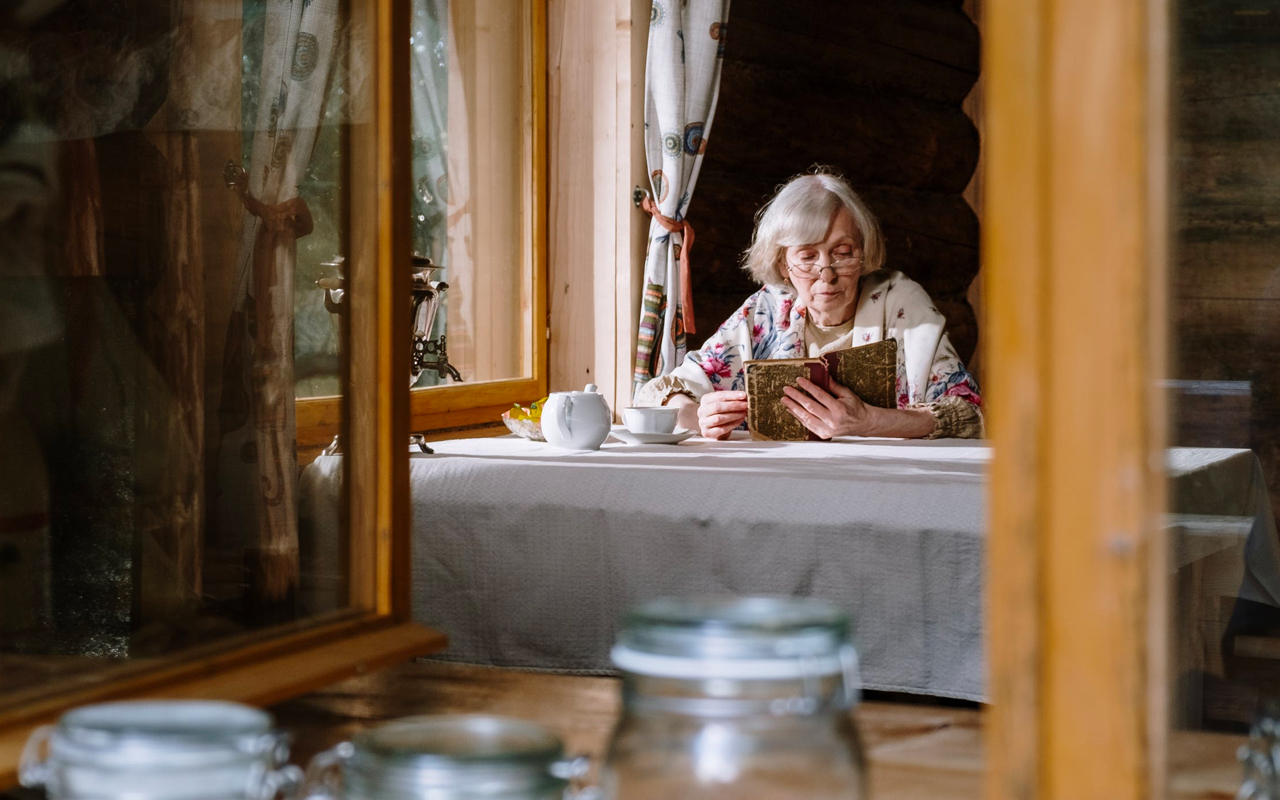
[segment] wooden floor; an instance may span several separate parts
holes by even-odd
[[[422,661],[360,676],[274,707],[279,725],[295,733],[295,763],[305,764],[313,754],[351,736],[359,730],[394,718],[415,714],[484,712],[527,719],[544,725],[564,739],[568,752],[591,755],[597,764],[619,712],[618,682],[615,678],[560,675]],[[982,764],[981,711],[970,708],[950,708],[911,703],[865,702],[855,711],[871,763],[872,796],[877,800],[967,800],[980,797]],[[1215,734],[1176,735],[1172,741],[1174,771],[1171,796],[1183,800],[1231,800],[1241,780],[1233,755],[1242,738]]]

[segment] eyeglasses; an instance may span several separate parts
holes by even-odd
[[[825,265],[820,265],[817,257],[807,258],[802,257],[795,263],[788,264],[788,270],[794,275],[809,279],[817,279],[821,277],[823,270],[830,269],[838,276],[849,276],[857,273],[861,269],[862,256],[859,255],[836,260]]]

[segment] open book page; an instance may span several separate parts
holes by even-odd
[[[850,390],[867,404],[885,408],[897,408],[896,390],[898,359],[898,349],[896,340],[888,339],[883,341],[857,347],[839,350],[823,354],[821,358],[827,366],[830,380]]]

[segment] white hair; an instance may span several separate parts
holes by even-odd
[[[826,172],[796,176],[779,189],[772,199],[758,212],[751,246],[744,252],[743,267],[759,284],[782,284],[786,282],[784,252],[786,247],[821,242],[829,230],[833,216],[840,207],[850,212],[858,232],[862,254],[862,273],[866,274],[882,268],[885,256],[883,238],[876,217],[843,177]]]

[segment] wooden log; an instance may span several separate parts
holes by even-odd
[[[1280,205],[1280,182],[1275,176],[1280,175],[1280,149],[1271,141],[1242,141],[1182,142],[1176,146],[1177,172],[1173,188],[1174,196],[1182,207]]]
[[[954,105],[963,100],[975,82],[977,75],[976,59],[972,68],[939,61],[924,53],[915,52],[887,43],[860,37],[814,36],[815,28],[822,30],[821,25],[792,30],[752,16],[753,9],[733,4],[725,55],[726,63],[738,62],[755,64],[773,69],[794,69],[797,59],[803,59],[808,70],[860,86]]]
[[[1171,329],[1177,333],[1172,350],[1175,377],[1199,380],[1258,381],[1276,374],[1275,383],[1280,384],[1280,376],[1273,367],[1280,359],[1280,300],[1234,298],[1230,299],[1184,299],[1171,305]],[[1279,384],[1275,396],[1280,400]]]
[[[1170,288],[1172,296],[1179,298],[1261,299],[1280,300],[1280,276],[1275,268],[1280,258],[1280,208],[1228,206],[1180,209],[1177,222],[1177,241]]]
[[[1245,44],[1190,47],[1181,53],[1176,65],[1175,133],[1178,139],[1187,141],[1272,139],[1280,122],[1280,67],[1280,49],[1274,45]]]
[[[956,244],[910,231],[885,228],[888,257],[886,267],[900,271],[920,283],[934,299],[963,296],[978,270],[978,252],[976,248]]]
[[[727,62],[723,68],[720,99],[716,118],[708,137],[707,161],[715,160],[740,174],[779,170],[781,160],[792,175],[816,164],[836,164],[855,185],[883,185],[960,194],[964,190],[975,167],[980,149],[975,126],[957,105],[951,107],[905,96],[883,95],[840,81],[798,70],[774,71],[755,65]]]
[[[1180,49],[1209,45],[1280,44],[1280,11],[1251,0],[1179,0],[1171,10],[1171,16],[1179,22],[1178,29]]]
[[[977,28],[960,9],[960,2],[934,3],[917,0],[865,0],[855,3],[833,3],[828,0],[791,0],[781,3],[764,0],[737,0],[733,5],[729,23],[730,37],[726,52],[731,52],[734,26],[741,20],[749,20],[777,30],[797,33],[807,39],[857,47],[864,43],[892,48],[977,74],[979,62],[979,38]]]
[[[960,195],[912,191],[895,187],[869,186],[858,189],[859,193],[872,209],[883,226],[923,233],[938,239],[970,247],[977,247],[979,243],[979,229],[977,215],[964,198]]]
[[[1277,71],[1280,67],[1280,50],[1272,45],[1234,42],[1225,44],[1189,45],[1182,50],[1173,66],[1177,104],[1174,110],[1181,110],[1186,102],[1212,99],[1227,99],[1240,96],[1269,95],[1277,91]],[[1207,113],[1215,111],[1215,106],[1200,112]],[[1179,118],[1179,126],[1185,123],[1185,118]]]

